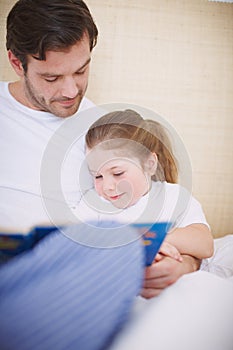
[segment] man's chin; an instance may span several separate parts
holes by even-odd
[[[71,117],[73,115],[77,112],[80,106],[81,100],[79,103],[69,107],[60,107],[60,106],[55,108],[51,108],[50,113],[51,113],[58,117],[63,118]]]

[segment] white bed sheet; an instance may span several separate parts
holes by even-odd
[[[194,273],[185,275],[179,280],[154,299],[148,300],[138,297],[136,301],[128,323],[124,329],[109,349],[111,350],[150,350],[154,349],[167,350],[233,350],[233,278],[225,279],[204,271],[198,271]]]

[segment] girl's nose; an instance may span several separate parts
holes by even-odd
[[[106,191],[110,191],[115,190],[116,184],[114,179],[112,178],[105,178],[103,181],[103,190]]]

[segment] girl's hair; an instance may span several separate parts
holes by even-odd
[[[158,166],[155,174],[151,179],[155,181],[165,181],[172,183],[176,183],[178,178],[178,171],[177,162],[173,154],[170,140],[164,127],[158,122],[151,120],[145,120],[136,112],[132,110],[127,110],[123,111],[117,111],[106,114],[97,120],[89,129],[86,135],[86,146],[90,149],[104,141],[109,141],[114,139],[134,141],[140,145],[144,146],[143,148],[150,152],[155,153],[158,159]],[[131,147],[136,157],[140,158],[140,154],[138,154],[137,147]],[[145,152],[141,157],[141,162],[145,161]]]
[[[7,19],[7,27],[6,44],[7,50],[11,50],[14,54],[21,62],[26,73],[27,71],[27,55],[37,56],[37,60],[45,60],[46,56],[46,52],[50,50],[55,51],[65,50],[82,40],[85,33],[89,36],[90,51],[95,46],[97,41],[98,31],[87,5],[81,0],[18,0],[9,13]]]

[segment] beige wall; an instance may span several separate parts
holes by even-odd
[[[88,95],[97,104],[116,102],[134,103],[153,110],[168,120],[176,129],[184,141],[192,162],[193,176],[193,193],[201,201],[214,235],[219,236],[233,232],[233,188],[232,184],[233,170],[233,61],[233,4],[209,2],[205,0],[98,0],[86,0],[99,28],[99,42],[94,51]],[[9,0],[0,0],[1,18],[1,47],[0,76],[2,80],[14,79],[8,64],[6,55],[2,56],[4,48],[4,15],[15,1]]]

